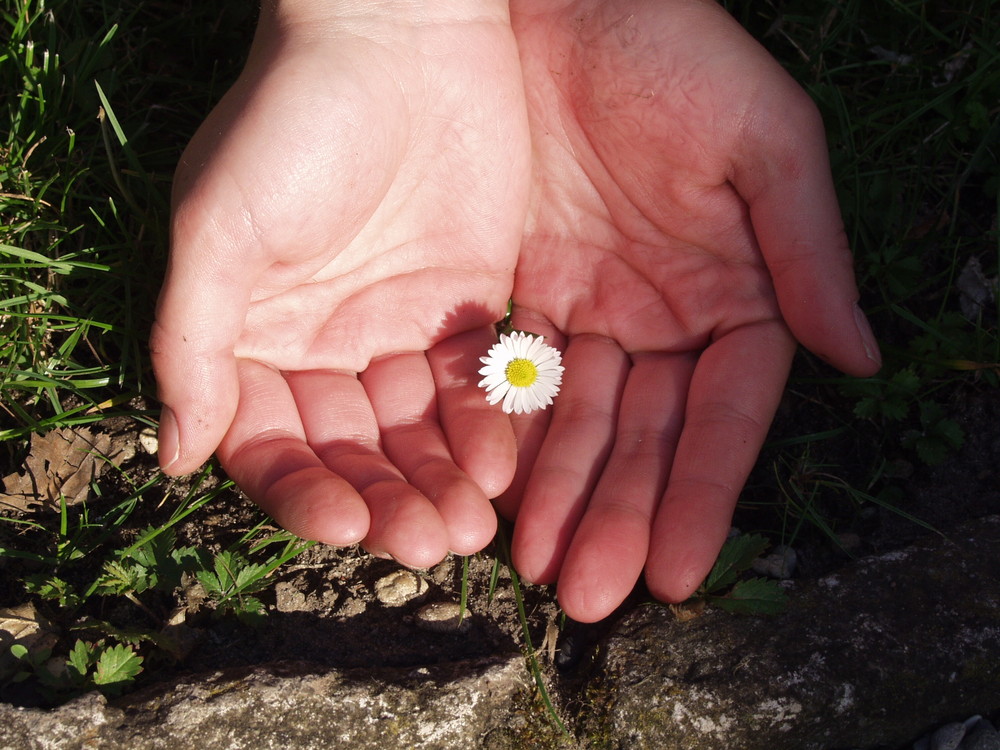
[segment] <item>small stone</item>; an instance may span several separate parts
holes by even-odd
[[[394,572],[378,580],[375,584],[375,594],[378,601],[387,606],[400,606],[425,596],[429,588],[428,582],[410,570],[401,569]]]
[[[438,602],[425,605],[414,615],[414,621],[418,627],[432,632],[458,634],[467,632],[471,626],[470,614],[468,610],[463,613],[460,604],[449,602]]]
[[[963,723],[955,722],[943,726],[938,729],[931,735],[930,742],[930,750],[957,750],[966,732],[966,728]]]
[[[1000,734],[990,721],[981,718],[973,724],[966,722],[967,732],[960,746],[960,750],[1000,750]]]
[[[771,554],[755,559],[752,563],[752,569],[759,574],[782,580],[791,578],[797,563],[797,555],[794,549],[780,544]]]
[[[967,719],[963,723],[967,735],[970,730],[982,720],[982,716],[977,714]]]
[[[275,588],[277,610],[281,612],[290,612],[309,611],[310,607],[305,593],[297,589],[293,583],[289,582],[279,582]]]
[[[156,430],[151,427],[145,427],[138,433],[138,441],[145,452],[150,455],[155,455],[158,451],[158,440]]]
[[[348,597],[337,607],[336,616],[342,618],[349,618],[364,614],[367,608],[367,602],[362,598]]]
[[[862,542],[861,538],[857,533],[851,532],[843,532],[836,535],[836,543],[846,552],[853,553],[861,549]]]

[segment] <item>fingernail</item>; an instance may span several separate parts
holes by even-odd
[[[869,360],[881,367],[882,361],[880,351],[874,335],[866,316],[857,304],[854,305],[854,316],[858,332],[861,338],[866,355]]]
[[[167,470],[178,460],[180,451],[179,430],[175,416],[169,407],[163,406],[161,410],[158,433],[158,454],[161,468]]]

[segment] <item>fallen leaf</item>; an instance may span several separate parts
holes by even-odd
[[[23,470],[4,477],[4,492],[0,494],[0,503],[23,511],[37,505],[58,508],[61,495],[65,497],[67,504],[82,503],[89,494],[91,482],[98,478],[109,460],[117,466],[127,455],[120,447],[113,449],[111,436],[105,433],[95,434],[86,428],[75,429],[63,428],[43,434],[32,434],[29,453],[24,462]]]
[[[704,599],[691,599],[685,602],[676,604],[670,604],[669,608],[678,622],[687,622],[695,619],[701,616],[704,612],[706,603]]]

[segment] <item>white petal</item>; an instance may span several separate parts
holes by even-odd
[[[505,394],[502,405],[502,409],[505,413],[509,414],[514,411],[514,407],[516,395],[518,389],[510,388]]]
[[[502,399],[505,399],[512,390],[508,383],[503,383],[494,389],[487,392],[487,399],[489,404],[495,404]]]

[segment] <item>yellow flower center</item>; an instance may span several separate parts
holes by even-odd
[[[505,374],[507,380],[513,387],[530,387],[535,381],[538,374],[537,368],[533,362],[527,359],[519,358],[511,361],[506,367]]]

